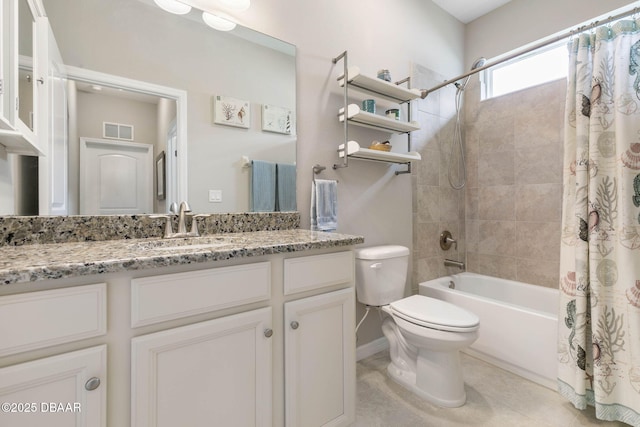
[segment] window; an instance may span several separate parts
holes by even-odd
[[[566,78],[568,70],[568,50],[566,40],[560,43],[549,46],[543,49],[539,49],[528,54],[492,67],[484,71],[484,77],[485,91],[482,99],[489,99],[554,80]]]

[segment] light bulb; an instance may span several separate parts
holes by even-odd
[[[218,15],[207,12],[203,12],[202,17],[205,23],[209,26],[217,30],[222,31],[228,31],[232,30],[236,27],[236,23],[228,19]]]
[[[155,3],[161,8],[166,11],[174,14],[183,15],[189,13],[192,7],[188,5],[176,0],[154,0]]]

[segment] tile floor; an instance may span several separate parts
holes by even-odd
[[[386,367],[389,362],[388,350],[357,362],[357,412],[356,427],[404,427],[439,426],[542,427],[575,427],[582,426],[629,427],[625,423],[600,421],[595,418],[593,407],[581,412],[576,409],[556,392],[470,356],[462,354],[462,359],[467,395],[467,403],[461,408],[442,408],[422,400],[391,380],[386,373]]]

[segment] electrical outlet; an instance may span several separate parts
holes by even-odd
[[[222,202],[222,190],[209,190],[209,202],[219,203]]]

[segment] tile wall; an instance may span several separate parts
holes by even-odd
[[[413,109],[415,120],[419,121],[421,130],[412,134],[412,150],[420,152],[423,160],[415,164],[412,172],[414,240],[413,245],[413,273],[412,282],[413,291],[417,292],[418,283],[457,272],[457,268],[444,268],[444,258],[464,261],[464,190],[453,190],[448,183],[447,172],[449,153],[455,125],[455,87],[445,87],[416,102]],[[427,88],[434,86],[447,79],[442,76],[415,63],[412,68],[412,87]],[[449,230],[459,242],[457,250],[453,247],[445,252],[439,246],[439,235],[444,230]]]
[[[447,177],[447,169],[455,124],[455,87],[448,86],[417,102],[414,111],[422,130],[413,134],[413,149],[420,152],[423,159],[413,170],[413,205],[414,243],[412,284],[415,292],[419,282],[458,272],[457,268],[444,268],[444,258],[466,261],[468,271],[550,287],[558,287],[562,182],[562,158],[563,118],[566,84],[564,79],[485,101],[480,101],[480,85],[476,75],[467,85],[464,112],[465,151],[467,160],[467,186],[462,190],[451,189]],[[431,87],[445,80],[443,76],[418,65],[413,65],[413,87]],[[459,241],[458,250],[441,251],[438,242],[440,233],[447,228]]]

